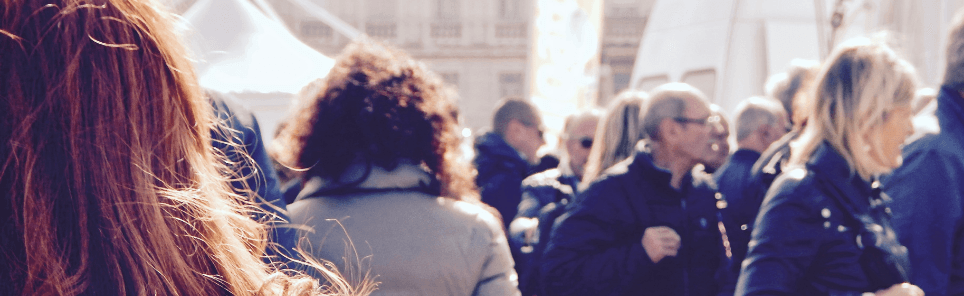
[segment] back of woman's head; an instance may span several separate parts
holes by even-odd
[[[879,39],[858,38],[841,44],[825,63],[817,76],[812,89],[813,105],[804,133],[793,148],[791,163],[804,164],[813,152],[825,140],[846,159],[853,172],[868,180],[871,176],[887,172],[890,168],[876,160],[871,154],[880,152],[881,147],[867,137],[874,137],[867,134],[874,128],[883,125],[886,113],[897,107],[910,106],[916,89],[916,77],[912,66],[897,55],[884,41]]]
[[[333,179],[338,178],[352,165],[361,162],[391,170],[403,162],[411,162],[424,167],[442,183],[443,196],[459,198],[474,194],[474,187],[467,164],[459,162],[457,109],[450,98],[451,92],[443,84],[439,77],[402,52],[370,40],[362,40],[349,45],[337,59],[336,63],[320,89],[304,98],[300,108],[273,144],[275,155],[283,164],[308,169],[306,175],[316,175]]]
[[[634,90],[627,90],[620,93],[610,105],[596,130],[593,147],[590,152],[583,178],[583,184],[587,185],[604,171],[618,162],[632,155],[637,142],[642,139],[642,131],[640,125],[640,116],[642,105],[648,96],[645,92]]]
[[[3,221],[0,278],[5,294],[137,294],[180,295],[269,294],[284,290],[309,290],[318,285],[303,281],[288,281],[284,274],[269,276],[268,268],[258,257],[264,249],[264,229],[242,213],[248,208],[228,187],[210,143],[213,111],[202,95],[185,52],[170,27],[171,17],[150,0],[9,0],[0,5],[0,104],[0,168],[0,217]],[[267,285],[275,279],[280,285]]]

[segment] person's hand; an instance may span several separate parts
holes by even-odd
[[[665,226],[658,226],[645,229],[642,239],[642,245],[653,263],[657,263],[667,256],[673,257],[676,256],[680,247],[681,238],[672,228]]]
[[[925,296],[924,292],[918,287],[914,285],[907,283],[900,284],[896,284],[887,289],[878,291],[873,295],[880,296]]]

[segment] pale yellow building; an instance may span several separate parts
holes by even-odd
[[[415,58],[424,62],[457,89],[464,125],[476,131],[491,127],[491,116],[496,100],[506,96],[527,96],[527,58],[531,28],[529,26],[536,0],[357,0],[347,1],[325,0],[308,0],[336,16],[351,26],[373,38],[390,43],[406,51]],[[614,94],[628,86],[635,57],[648,14],[655,0],[605,0],[604,15],[599,104],[604,105]],[[284,22],[291,32],[305,43],[326,55],[334,58],[350,40],[325,23],[306,12],[304,8],[289,0],[265,0]],[[190,7],[196,0],[169,0],[174,9],[182,12]]]
[[[475,130],[489,128],[495,101],[506,96],[525,96],[526,90],[527,57],[530,31],[529,22],[535,0],[370,0],[348,1],[312,0],[317,4],[369,36],[396,45],[423,62],[458,89],[459,103],[465,125]],[[608,0],[606,4],[602,58],[604,64],[600,92],[603,101],[628,85],[636,51],[653,0]],[[268,0],[292,31],[307,44],[330,56],[335,56],[350,40],[324,23],[304,12],[301,7],[287,0]]]

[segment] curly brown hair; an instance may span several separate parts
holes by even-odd
[[[284,164],[307,170],[303,177],[318,175],[325,178],[339,178],[349,166],[360,160],[391,171],[404,160],[419,164],[440,181],[443,196],[455,199],[478,196],[468,164],[459,161],[458,111],[452,99],[452,92],[438,76],[403,52],[368,39],[354,42],[346,47],[319,89],[304,95],[294,115],[273,143],[274,156]]]

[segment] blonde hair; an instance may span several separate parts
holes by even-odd
[[[800,138],[791,145],[790,165],[804,165],[816,149],[826,140],[850,165],[852,172],[867,180],[876,175],[888,172],[891,168],[875,159],[884,159],[878,136],[867,139],[872,129],[883,124],[888,111],[895,107],[909,106],[916,89],[916,80],[913,68],[880,39],[857,38],[840,45],[834,52],[820,71],[812,91],[815,101],[806,127]]]
[[[349,294],[350,287],[340,278],[332,275],[329,287],[319,287],[318,282],[306,276],[281,272],[261,261],[266,239],[265,227],[247,216],[259,208],[231,191],[226,163],[211,144],[212,129],[217,125],[210,103],[203,97],[186,52],[171,28],[172,17],[151,0],[7,0],[0,7],[0,78],[7,86],[0,88],[0,110],[6,110],[0,121],[0,220],[5,220],[0,250],[5,260],[0,269],[0,282],[13,294],[73,295],[77,294],[246,295],[319,294],[324,290]]]
[[[589,154],[582,181],[583,186],[588,185],[605,170],[620,161],[632,155],[637,142],[642,139],[642,132],[640,126],[640,120],[641,108],[648,96],[645,92],[634,90],[627,90],[620,93],[610,105],[599,124],[594,135],[594,143]]]

